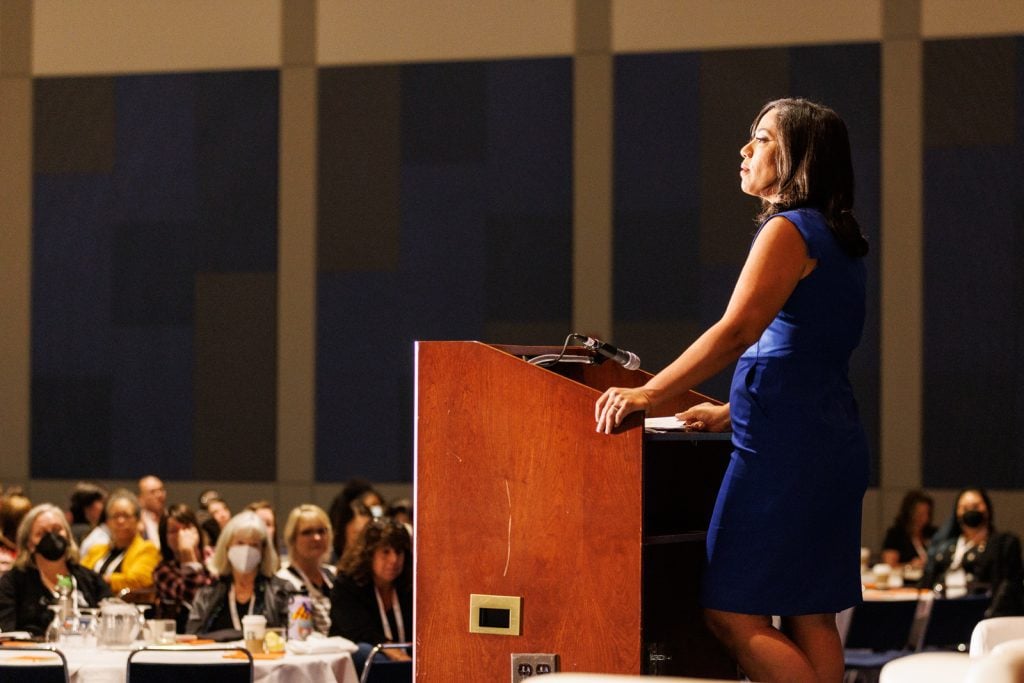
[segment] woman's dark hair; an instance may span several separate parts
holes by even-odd
[[[781,211],[804,207],[818,208],[824,215],[829,226],[845,253],[856,258],[868,253],[868,243],[852,213],[855,185],[848,133],[845,123],[834,111],[824,106],[799,98],[773,100],[762,108],[751,126],[751,136],[765,114],[774,109],[777,118],[778,140],[776,160],[778,202],[763,201],[759,222]]]
[[[334,531],[333,549],[336,557],[340,558],[344,554],[345,546],[345,529],[356,513],[353,504],[358,502],[368,493],[373,493],[380,497],[369,481],[359,478],[352,478],[334,498],[328,510],[328,516]]]
[[[167,540],[167,528],[168,520],[172,519],[182,526],[193,526],[199,533],[199,541],[196,550],[197,556],[201,562],[205,554],[206,539],[204,530],[200,526],[195,513],[187,504],[179,503],[169,507],[166,514],[162,516],[159,522],[158,532],[160,544],[160,550],[164,560],[173,561],[176,557]]]
[[[402,573],[395,579],[395,585],[403,590],[412,588],[412,555],[411,539],[408,531],[404,525],[389,517],[382,517],[371,520],[350,547],[346,551],[338,564],[339,572],[349,577],[358,585],[365,586],[373,581],[373,558],[376,551],[381,548],[392,548],[397,552],[404,553],[405,558]]]
[[[984,488],[976,487],[968,487],[960,491],[955,498],[950,517],[946,520],[933,537],[934,541],[941,541],[958,538],[962,532],[957,513],[957,508],[962,497],[969,492],[977,493],[984,501],[987,509],[987,526],[990,533],[995,533],[994,514],[994,509],[990,496]]]
[[[894,521],[894,526],[905,530],[909,532],[911,529],[911,525],[916,506],[921,503],[927,504],[931,510],[934,510],[934,502],[932,498],[924,492],[920,490],[912,490],[905,495],[901,503],[899,512]]]
[[[71,524],[88,524],[89,522],[84,511],[99,500],[104,500],[107,495],[106,490],[98,485],[90,482],[77,482],[70,495],[69,508],[72,517]]]

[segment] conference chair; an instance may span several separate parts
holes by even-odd
[[[1002,643],[1016,640],[1024,639],[1024,617],[996,617],[981,620],[974,628],[971,637],[969,653],[972,658],[986,655]]]
[[[891,661],[882,668],[878,683],[964,683],[971,666],[971,661],[967,653],[951,652],[928,652],[914,654]]]
[[[239,647],[196,648],[185,646],[152,646],[135,651],[130,654],[127,662],[126,683],[180,683],[184,681],[191,683],[254,683],[254,659],[247,649]]]
[[[375,645],[369,654],[360,679],[360,683],[412,683],[412,661],[375,661],[376,655],[386,649],[409,649],[413,644],[409,642],[402,643],[382,643]]]
[[[42,646],[36,647],[19,647],[5,648],[0,657],[0,681],[7,683],[70,683],[66,657],[61,651],[53,647]]]
[[[876,681],[883,666],[894,659],[905,656],[911,652],[910,636],[918,606],[916,599],[895,601],[866,601],[854,608],[844,644],[844,659],[847,681]]]
[[[982,621],[990,603],[990,597],[986,595],[970,595],[953,599],[935,598],[932,602],[929,616],[921,634],[915,650],[955,650],[966,653],[974,630],[978,623]]]

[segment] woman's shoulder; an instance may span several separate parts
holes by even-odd
[[[128,548],[127,552],[134,554],[160,555],[159,548],[152,542],[142,537],[142,534],[136,534]]]
[[[998,531],[993,533],[987,544],[991,547],[1010,549],[1016,548],[1020,553],[1021,543],[1020,538],[1015,533],[1006,531]]]

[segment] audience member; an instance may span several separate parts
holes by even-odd
[[[159,523],[165,513],[166,503],[166,490],[163,482],[156,476],[150,475],[141,478],[138,483],[138,501],[141,509],[140,519],[142,526],[142,537],[159,547]]]
[[[63,511],[51,504],[41,504],[31,509],[24,517],[18,529],[16,542],[19,552],[14,568],[0,578],[0,631],[24,630],[37,637],[44,635],[54,616],[48,608],[54,601],[58,575],[71,576],[74,589],[72,595],[77,607],[97,606],[100,600],[110,594],[109,586],[95,573],[78,564],[78,549],[72,537],[70,527]]]
[[[17,555],[17,532],[21,522],[32,506],[30,500],[25,496],[19,493],[5,494],[0,499],[0,573],[9,571],[14,565]]]
[[[213,581],[205,564],[206,548],[196,516],[186,504],[176,504],[171,506],[161,521],[159,529],[162,560],[154,572],[157,597],[156,612],[158,618],[176,619],[178,632],[183,632],[197,591]]]
[[[328,514],[335,533],[333,544],[333,558],[339,560],[343,556],[345,548],[359,533],[368,520],[383,515],[383,499],[366,479],[354,478],[348,482],[331,503]]]
[[[113,492],[108,499],[105,510],[106,521],[110,531],[110,544],[94,545],[83,559],[82,564],[100,574],[115,593],[128,589],[132,592],[144,592],[154,586],[153,572],[160,561],[160,553],[155,544],[142,538],[139,528],[141,508],[135,496],[127,490]]]
[[[959,492],[950,517],[934,536],[920,586],[926,588],[940,586],[950,597],[959,592],[990,593],[992,598],[986,617],[1024,615],[1024,572],[1020,539],[1010,532],[997,532],[994,522],[994,508],[986,490],[979,488],[969,488]]]
[[[210,585],[200,588],[196,595],[185,629],[186,633],[209,635],[218,639],[238,639],[241,629],[241,617],[250,614],[261,614],[266,617],[268,626],[287,626],[288,585],[274,576],[278,563],[276,551],[268,540],[266,525],[253,511],[244,511],[231,519],[222,531],[210,562],[212,570],[219,578]]]
[[[413,505],[411,500],[406,498],[401,498],[392,501],[387,510],[386,515],[406,525],[411,529],[413,522]]]
[[[95,483],[79,481],[75,486],[70,495],[69,506],[68,510],[73,537],[77,544],[81,544],[85,537],[100,523],[108,491]]]
[[[203,530],[207,535],[210,544],[215,546],[223,529],[232,517],[230,509],[226,502],[220,498],[212,498],[207,503],[207,510],[209,518],[201,524]]]
[[[930,496],[919,490],[913,490],[904,495],[899,512],[892,526],[887,530],[881,552],[881,561],[894,567],[908,564],[915,569],[923,568],[927,559],[930,540],[936,530],[932,523],[934,502]]]
[[[278,554],[279,563],[283,558],[281,556],[285,554],[279,542],[276,523],[276,515],[273,506],[269,501],[261,499],[250,503],[246,506],[246,510],[255,512],[265,524],[267,528],[268,536]]]
[[[357,669],[361,669],[374,644],[385,642],[407,642],[412,636],[412,575],[411,538],[405,526],[389,518],[378,518],[368,523],[358,537],[347,549],[339,564],[339,574],[331,594],[331,635],[340,635],[358,644],[360,649],[353,656]],[[381,651],[389,660],[409,659],[410,655],[401,649]]]
[[[205,525],[211,518],[208,508],[210,501],[221,497],[219,492],[215,489],[204,489],[198,496],[198,506],[195,510],[195,514],[200,529],[203,529]]]
[[[327,635],[330,629],[330,595],[335,579],[335,570],[331,565],[323,563],[332,548],[332,528],[326,512],[316,505],[304,504],[293,509],[288,516],[284,531],[286,544],[288,549],[289,565],[279,570],[276,575],[290,584],[293,593],[307,594],[313,601],[313,624],[316,631]]]

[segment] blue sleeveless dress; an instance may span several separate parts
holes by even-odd
[[[744,352],[737,364],[730,391],[733,454],[718,495],[707,536],[707,563],[701,597],[704,607],[739,613],[786,616],[840,611],[861,601],[859,562],[862,500],[868,480],[868,448],[848,376],[848,360],[861,338],[865,311],[865,260],[845,255],[821,213],[813,208],[779,213],[797,227],[817,265],[801,282],[757,342]]]

